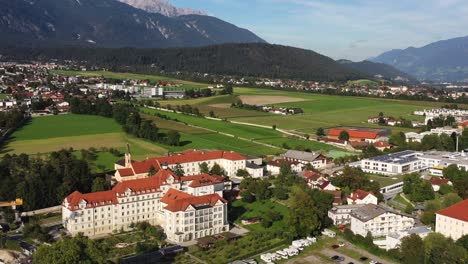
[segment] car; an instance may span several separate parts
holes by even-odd
[[[364,261],[368,260],[368,258],[363,256],[359,259],[362,261]]]
[[[345,243],[343,242],[339,242],[338,246],[341,247],[345,246]]]
[[[348,264],[355,264],[352,262],[348,262]]]
[[[339,256],[337,255],[333,256],[330,258],[333,260],[338,260],[339,258]]]
[[[345,258],[341,256],[335,261],[340,262],[341,262],[345,260]]]
[[[335,244],[331,246],[333,249],[336,249],[340,247],[341,246]]]

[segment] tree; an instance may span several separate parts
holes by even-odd
[[[414,212],[414,208],[413,205],[409,204],[405,207],[404,213],[405,212],[407,214],[412,214]]]
[[[167,145],[174,146],[180,146],[180,136],[179,132],[172,130],[167,133]]]
[[[0,231],[0,249],[2,249],[6,248],[7,236],[6,234]]]
[[[292,199],[292,203],[290,207],[290,216],[288,220],[288,224],[294,237],[301,236],[306,236],[318,233],[322,226],[318,213],[318,209],[314,201],[308,194],[305,190],[301,189],[294,193],[294,195]]]
[[[454,186],[452,186],[448,184],[441,184],[440,186],[439,193],[443,195],[454,192],[455,191],[453,187]]]
[[[148,176],[152,176],[156,174],[157,172],[156,168],[152,165],[151,165],[148,172]]]
[[[405,237],[401,240],[400,253],[402,260],[402,264],[407,264],[424,263],[425,257],[425,249],[423,241],[420,236],[416,234],[412,234],[409,236]]]
[[[216,116],[213,110],[212,110],[210,111],[209,112],[209,116],[213,118],[217,117]]]
[[[105,243],[98,243],[85,237],[81,234],[80,234],[72,238],[66,237],[59,241],[51,245],[43,245],[39,247],[33,256],[34,263],[42,264],[59,263],[105,263],[108,257],[106,253],[111,249],[107,247]]]
[[[206,162],[202,162],[204,163],[199,164],[199,168],[201,173],[208,174],[209,172],[209,168],[207,163]]]
[[[248,171],[243,169],[238,169],[237,173],[236,171],[236,176],[241,177],[249,177],[250,175]]]
[[[425,263],[450,264],[452,263],[457,264],[464,264],[467,260],[467,256],[466,252],[464,248],[455,244],[452,239],[445,238],[444,236],[438,233],[431,233],[424,239],[425,251]]]
[[[320,128],[317,129],[316,134],[319,138],[320,137],[325,136],[325,133],[324,129],[320,127]]]
[[[3,217],[6,223],[11,224],[13,224],[14,223],[16,219],[15,210],[14,210],[10,207],[5,207],[7,208],[3,208]]]
[[[466,234],[464,235],[456,241],[456,243],[457,245],[462,247],[466,249],[468,252],[468,234]]]
[[[339,135],[339,140],[345,141],[349,141],[349,133],[346,131],[341,131]]]
[[[185,173],[180,163],[177,163],[175,167],[174,174],[177,176],[181,177],[185,175]]]
[[[245,190],[240,194],[241,196],[241,200],[246,203],[251,203],[255,201],[255,196],[253,196],[253,194],[249,191]]]
[[[93,180],[92,189],[91,191],[94,192],[98,192],[105,191],[107,188],[107,184],[105,180],[105,179],[98,177],[100,178],[96,178]]]
[[[224,175],[224,171],[223,170],[219,164],[215,163],[212,167],[210,171],[210,174],[213,175]]]

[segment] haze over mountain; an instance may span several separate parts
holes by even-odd
[[[115,0],[13,0],[0,0],[0,34],[2,39],[0,45],[26,45],[35,46],[39,45],[56,46],[65,44],[107,47],[129,47],[150,48],[173,47],[189,47],[228,43],[239,43],[262,42],[265,41],[251,32],[211,16],[199,15],[183,15],[170,17],[157,13],[150,13]],[[162,12],[168,12],[172,15],[186,13],[188,12],[177,9],[171,11],[161,7]]]
[[[174,6],[165,0],[117,0],[127,4],[139,9],[152,13],[158,13],[170,17],[174,17],[184,15],[207,15],[205,12],[188,8],[179,8]]]
[[[382,63],[394,66],[398,69],[416,77],[421,80],[446,81],[468,81],[468,36],[462,37],[435,42],[419,48],[411,47],[403,50],[399,49],[389,51],[369,60]]]
[[[353,62],[349,60],[338,60],[338,62],[343,65],[351,68],[374,77],[383,78],[389,80],[397,81],[402,82],[415,81],[415,78],[406,73],[399,70],[392,66],[386,64],[373,62],[367,60],[359,62]]]

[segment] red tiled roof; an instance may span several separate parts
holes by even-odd
[[[315,181],[319,179],[322,175],[320,173],[312,171],[306,171],[303,175],[305,179],[306,179],[310,181]]]
[[[208,205],[212,207],[219,201],[224,203],[228,202],[217,194],[212,194],[201,196],[194,196],[174,189],[170,189],[161,200],[161,202],[167,204],[166,209],[173,212],[184,211],[191,205],[193,206],[202,205]]]
[[[295,165],[299,164],[299,162],[286,160],[287,159],[277,159],[279,160],[274,160],[269,162],[268,165],[277,167],[281,167],[281,164],[285,162],[291,165],[293,164]]]
[[[114,204],[118,203],[114,192],[112,191],[97,192],[93,193],[83,194],[77,191],[75,191],[66,198],[66,199],[70,206],[72,210],[76,210],[81,200],[86,200],[86,208],[92,208],[107,205]]]
[[[465,200],[451,206],[447,208],[437,211],[436,214],[442,215],[460,220],[466,222],[468,222],[468,199],[465,199]]]
[[[132,163],[132,167],[136,174],[148,173],[152,165],[156,170],[162,169],[161,168],[160,163],[155,159],[148,159],[141,162],[134,162]]]
[[[449,180],[450,179],[446,179],[437,177],[432,177],[430,180],[431,184],[433,185],[437,185],[448,184]]]
[[[373,192],[369,192],[358,189],[355,192],[348,196],[348,198],[352,199],[354,201],[359,199],[360,201],[369,195],[373,195]]]
[[[387,142],[383,141],[380,141],[376,142],[373,144],[375,147],[381,148],[392,147],[390,146],[392,145]]]
[[[320,189],[323,189],[329,185],[331,183],[328,181],[323,181],[319,186]]]
[[[195,188],[199,187],[212,185],[214,184],[223,182],[224,178],[225,177],[215,175],[203,174],[199,174],[201,175],[188,176],[182,177],[180,181],[185,182],[191,181],[190,185],[188,186]]]
[[[370,139],[375,139],[379,137],[379,134],[376,132],[371,131],[353,130],[350,129],[346,130],[334,128],[328,131],[328,136],[332,136],[339,137],[339,136],[342,131],[347,131],[350,137],[351,138]]]
[[[119,173],[121,177],[126,177],[135,175],[134,174],[134,173],[132,169],[133,168],[122,168],[124,169],[119,169],[117,170]]]

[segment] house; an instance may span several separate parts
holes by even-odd
[[[293,150],[289,150],[284,154],[284,158],[289,161],[294,162],[298,162],[304,164],[304,165],[309,164],[313,166],[314,168],[319,169],[323,168],[330,164],[332,160],[329,158],[325,156],[320,153],[314,152],[309,152]]]
[[[430,182],[434,191],[437,192],[440,190],[440,186],[444,184],[451,185],[452,185],[452,182],[448,179],[436,177],[432,177],[430,180]]]
[[[376,196],[371,192],[369,192],[358,189],[358,190],[355,191],[348,196],[347,197],[347,203],[350,204],[372,204],[376,205],[378,204],[378,200]]]
[[[373,142],[373,146],[379,150],[381,151],[385,151],[384,150],[392,148],[392,145],[385,141],[378,141],[374,143]]]
[[[264,175],[264,167],[258,165],[252,161],[246,163],[246,167],[245,169],[249,174],[252,178],[262,178]]]
[[[381,137],[378,132],[358,129],[345,129],[333,128],[328,131],[328,138],[335,139],[339,139],[341,133],[344,131],[348,133],[350,142],[355,141],[364,141],[369,143],[373,143],[380,140]]]
[[[373,237],[378,237],[385,236],[391,233],[408,230],[413,228],[415,220],[413,217],[397,212],[391,210],[386,207],[373,204],[367,204],[352,211],[350,215],[351,217],[351,230],[354,234],[358,234],[365,237],[369,231]]]
[[[399,248],[401,244],[401,240],[405,237],[415,234],[422,238],[423,239],[429,234],[433,232],[429,227],[425,226],[419,226],[411,229],[397,232],[391,233],[387,235],[385,240],[378,240],[373,242],[378,245],[380,247],[386,250],[389,250]]]
[[[230,151],[223,151],[219,150],[211,151],[189,150],[179,154],[152,158],[140,162],[131,160],[131,153],[128,149],[124,159],[117,162],[114,166],[116,172],[113,179],[117,182],[136,179],[146,178],[151,170],[159,170],[164,167],[171,169],[179,168],[183,170],[185,175],[196,175],[201,173],[200,165],[205,162],[210,170],[216,163],[223,169],[226,176],[236,176],[238,170],[240,169],[249,171],[258,177],[263,176],[263,169],[256,167],[247,168],[247,163],[261,165],[261,159],[256,158],[243,155]]]
[[[94,236],[102,234],[109,234],[117,230],[131,230],[132,223],[145,221],[153,225],[161,225],[169,240],[178,243],[228,231],[229,227],[227,220],[227,202],[222,196],[224,189],[224,177],[204,174],[181,177],[176,176],[173,172],[167,169],[161,169],[154,176],[120,182],[109,191],[83,194],[76,191],[65,198],[62,204],[62,219],[64,227],[70,234],[75,235],[79,233],[89,236]]]
[[[350,215],[352,211],[361,207],[365,205],[363,204],[350,204],[346,205],[341,205],[335,206],[327,212],[329,217],[333,222],[333,224],[337,226],[350,224],[351,222],[351,217]]]
[[[283,163],[287,163],[290,165],[291,171],[291,172],[295,173],[299,173],[303,170],[304,166],[303,164],[297,161],[292,161],[284,159],[279,159],[271,161],[267,164],[267,170],[271,175],[275,176],[280,174],[280,170],[281,166]]]
[[[338,190],[332,191],[334,190],[322,190],[325,192],[333,195],[334,199],[332,204],[335,206],[340,205],[342,205],[343,201],[342,200],[342,192]]]
[[[307,171],[303,173],[303,177],[306,183],[309,187],[312,187],[318,185],[325,180],[322,175],[318,172],[312,171]]]
[[[318,186],[315,187],[318,189],[325,191],[335,191],[338,189],[329,181],[325,181],[321,182]]]
[[[464,235],[468,235],[468,199],[464,200],[447,208],[440,210],[436,212],[436,220],[435,231],[440,233],[447,237],[457,240]]]

